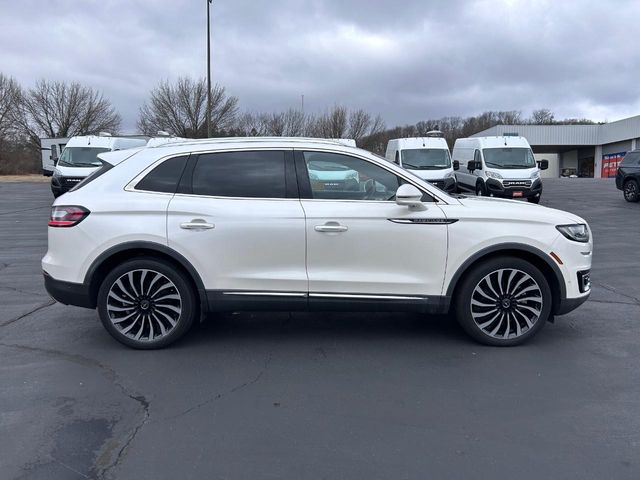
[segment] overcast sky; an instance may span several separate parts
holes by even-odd
[[[298,107],[304,93],[306,111],[322,111],[336,103],[381,114],[388,126],[453,115],[472,115],[487,110],[522,110],[526,116],[535,108],[549,107],[559,117],[584,117],[609,121],[640,113],[640,1],[472,0],[426,1],[322,0],[215,0],[212,6],[213,78],[239,99],[241,110],[268,111]],[[206,0],[0,0],[0,70],[29,87],[39,78],[79,81],[102,90],[122,115],[124,128],[133,130],[139,107],[158,80],[186,75],[206,75]]]

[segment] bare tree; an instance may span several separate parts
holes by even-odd
[[[28,137],[32,146],[39,148],[39,140],[40,136],[55,137],[65,137],[94,134],[104,130],[115,134],[120,129],[121,118],[109,101],[98,91],[75,82],[67,83],[60,81],[39,80],[34,87],[21,95],[19,112],[16,116],[16,122],[24,135]]]
[[[372,115],[362,109],[351,111],[349,115],[348,137],[357,141],[358,141],[367,136],[373,135],[385,129],[383,120],[379,115],[373,118]]]
[[[534,110],[530,119],[530,123],[540,125],[549,125],[555,123],[555,119],[554,115],[552,111],[548,109],[540,109],[538,110]]]
[[[187,137],[206,137],[207,84],[205,79],[194,79],[187,77],[181,77],[174,84],[167,81],[162,81],[151,91],[149,100],[140,108],[139,117],[137,124],[140,131],[149,135],[155,135],[157,131],[164,130],[178,136]],[[223,134],[232,129],[236,123],[238,98],[227,94],[225,88],[217,84],[211,90],[211,126],[216,135]]]
[[[314,133],[317,137],[325,138],[343,138],[347,135],[348,121],[348,113],[346,108],[339,105],[335,105],[332,110],[328,111],[316,119]]]
[[[0,142],[6,139],[9,134],[14,130],[14,124],[20,100],[21,94],[20,88],[17,82],[12,78],[0,73]]]

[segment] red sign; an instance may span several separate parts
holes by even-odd
[[[601,175],[602,178],[611,178],[616,176],[619,163],[622,161],[626,153],[627,152],[619,152],[621,153],[607,154],[602,156],[602,160]]]

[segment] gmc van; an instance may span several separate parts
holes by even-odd
[[[454,147],[453,160],[459,162],[460,168],[455,174],[459,189],[474,192],[479,196],[489,196],[507,198],[524,198],[533,203],[539,203],[542,192],[542,183],[539,172],[548,168],[548,160],[536,161],[528,141],[524,137],[516,136],[497,136],[495,137],[470,137],[456,140]]]

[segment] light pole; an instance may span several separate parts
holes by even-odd
[[[212,0],[207,0],[207,87],[208,85],[207,94],[207,107],[206,111],[207,119],[206,117],[207,137],[210,138],[211,136],[211,56],[210,33],[210,5],[212,2]]]

